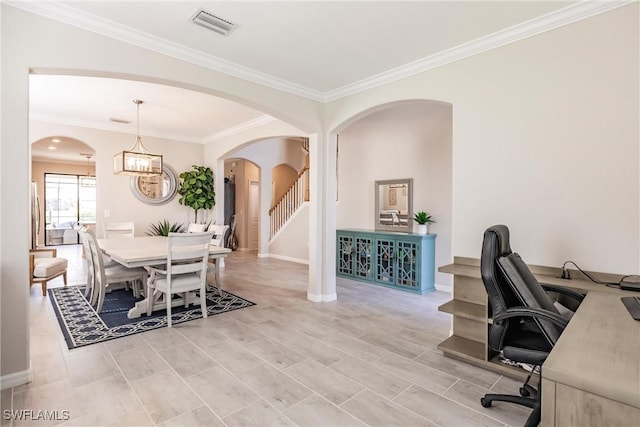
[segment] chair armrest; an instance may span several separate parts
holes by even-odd
[[[493,317],[494,322],[510,318],[519,317],[524,317],[537,319],[550,321],[552,323],[564,329],[568,325],[568,321],[561,316],[552,312],[542,309],[527,307],[513,307],[500,314]]]
[[[541,284],[541,285],[545,291],[550,291],[565,295],[575,300],[576,302],[580,303],[585,299],[585,295],[575,291],[561,287],[552,285],[545,284]]]

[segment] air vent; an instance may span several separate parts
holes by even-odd
[[[223,35],[227,36],[239,26],[225,19],[210,13],[201,9],[198,9],[192,18],[193,22],[216,32]]]

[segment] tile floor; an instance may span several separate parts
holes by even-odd
[[[156,426],[485,426],[522,425],[530,411],[517,405],[496,403],[492,408],[481,408],[479,398],[487,391],[517,393],[519,382],[442,356],[435,346],[449,334],[450,316],[436,311],[450,296],[439,291],[422,296],[341,279],[338,283],[338,302],[313,303],[306,300],[307,266],[284,261],[255,257],[255,253],[235,252],[228,257],[221,275],[224,288],[258,304],[252,307],[149,332],[68,351],[48,299],[41,296],[40,286],[32,286],[30,303],[32,383],[2,391],[2,409],[68,411],[67,421],[2,421],[2,426],[42,425],[99,426],[107,425]],[[69,284],[83,283],[84,271],[79,245],[60,249],[60,255],[69,257]],[[50,286],[62,286],[61,278]]]

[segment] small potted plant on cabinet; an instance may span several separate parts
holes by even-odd
[[[417,234],[424,235],[428,234],[428,224],[436,222],[431,215],[424,211],[420,211],[414,214],[413,220],[418,224]]]

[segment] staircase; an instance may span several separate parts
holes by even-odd
[[[306,153],[306,164],[300,171],[294,181],[280,198],[274,204],[269,210],[270,222],[270,239],[274,237],[278,232],[304,202],[309,201],[309,139],[305,137],[302,143],[302,148]]]

